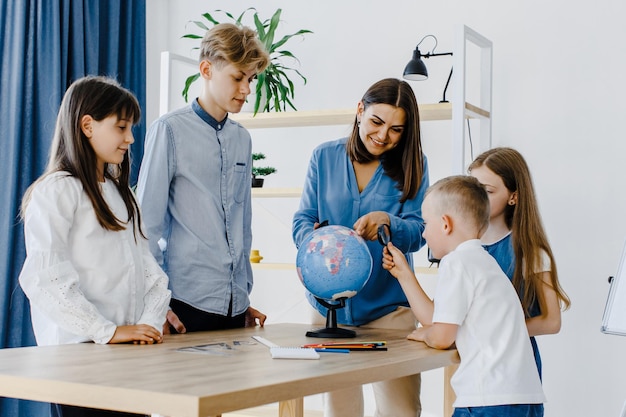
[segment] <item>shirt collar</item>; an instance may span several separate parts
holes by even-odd
[[[193,111],[205,122],[218,131],[223,128],[228,118],[228,112],[225,117],[222,121],[218,121],[206,112],[199,104],[197,99],[194,99],[191,105]]]

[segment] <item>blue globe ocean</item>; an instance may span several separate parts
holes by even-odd
[[[366,243],[354,230],[343,226],[332,225],[319,228],[310,233],[300,245],[297,255],[296,264],[299,277],[305,288],[318,298],[329,300],[334,300],[353,297],[363,288],[370,276],[372,269],[372,258]]]

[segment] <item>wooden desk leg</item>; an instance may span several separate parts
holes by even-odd
[[[303,408],[304,403],[303,398],[298,398],[296,399],[288,400],[279,402],[279,417],[304,417],[304,413]]]
[[[459,364],[453,364],[455,365],[450,365],[444,368],[444,410],[443,416],[448,417],[452,416],[453,412],[453,404],[456,398],[456,396],[451,386],[450,381],[452,376],[457,369]]]

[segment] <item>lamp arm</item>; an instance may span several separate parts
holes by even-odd
[[[447,80],[443,93],[443,99],[439,102],[441,103],[445,103],[449,102],[446,100],[446,92],[452,76],[453,71],[453,67],[452,67]]]
[[[429,52],[420,56],[426,58],[437,56],[453,55],[453,53],[452,52],[440,53],[432,53]]]

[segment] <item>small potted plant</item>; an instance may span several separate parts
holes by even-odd
[[[264,178],[257,178],[259,177],[263,177],[271,174],[277,172],[276,168],[272,167],[258,167],[254,166],[254,161],[262,160],[266,158],[265,154],[261,153],[253,153],[252,156],[253,163],[252,172],[252,187],[262,187],[264,182]]]
[[[294,36],[302,35],[314,32],[304,29],[299,30],[292,34],[283,36],[280,40],[275,40],[276,30],[280,22],[281,9],[277,9],[270,19],[261,20],[256,9],[251,7],[247,9],[236,18],[230,13],[223,10],[214,10],[213,14],[220,12],[227,16],[232,22],[238,25],[244,25],[242,20],[248,11],[254,11],[252,16],[254,25],[246,25],[256,28],[259,39],[265,46],[270,56],[270,62],[267,68],[261,73],[257,77],[255,90],[256,94],[254,106],[254,115],[258,112],[281,111],[286,111],[288,105],[292,110],[297,110],[291,101],[294,97],[294,83],[289,77],[287,71],[291,71],[299,76],[306,85],[307,80],[297,69],[285,63],[285,58],[299,63],[298,59],[288,50],[279,49]],[[220,23],[209,13],[201,14],[207,21],[192,21],[195,25],[205,31],[211,27]],[[188,91],[192,83],[198,80],[200,73],[187,77],[182,94],[186,102],[188,98]],[[182,37],[197,40],[202,39],[203,35],[193,34],[187,34]]]

